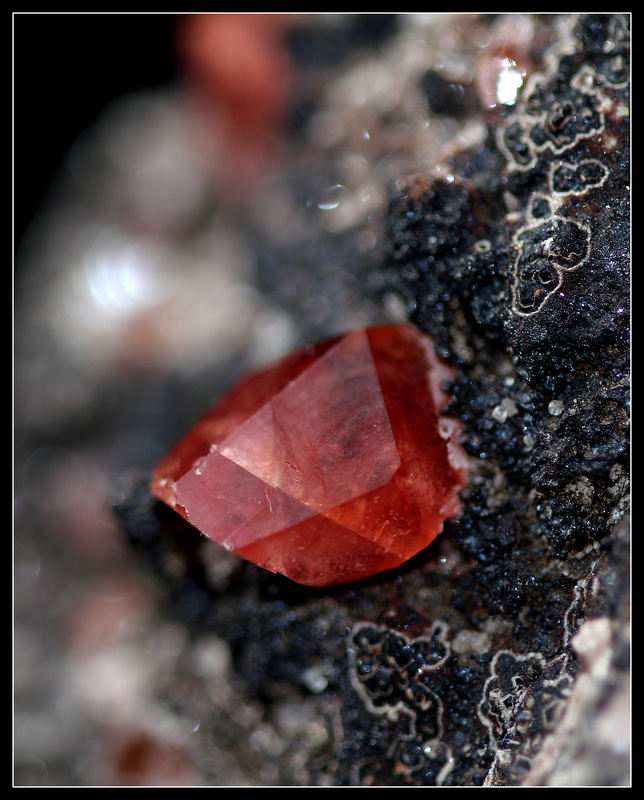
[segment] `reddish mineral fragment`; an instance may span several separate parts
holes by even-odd
[[[460,510],[457,493],[465,484],[466,459],[458,443],[459,424],[439,415],[449,400],[440,388],[452,371],[436,357],[430,340],[410,325],[361,329],[288,357],[278,365],[245,379],[211,410],[158,465],[153,477],[152,492],[208,537],[254,563],[305,585],[324,586],[360,580],[400,565],[428,545],[441,532],[444,522]]]

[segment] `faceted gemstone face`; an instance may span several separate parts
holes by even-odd
[[[156,467],[151,491],[209,538],[258,565],[303,584],[318,587],[360,580],[399,565],[427,546],[460,509],[457,493],[465,484],[466,459],[458,443],[459,424],[440,415],[448,400],[440,386],[452,373],[435,355],[430,340],[411,326],[391,326],[356,331],[291,356],[270,369],[247,378],[214,407]]]

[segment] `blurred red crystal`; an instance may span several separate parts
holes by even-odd
[[[435,354],[430,340],[410,325],[358,330],[293,355],[274,367],[245,379],[211,410],[156,467],[151,491],[208,537],[250,561],[306,585],[323,586],[360,580],[400,565],[428,545],[442,531],[445,520],[459,513],[458,491],[465,485],[466,459],[458,443],[459,423],[439,415],[449,400],[440,387],[453,373]]]

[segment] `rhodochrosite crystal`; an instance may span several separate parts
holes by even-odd
[[[245,379],[211,410],[161,462],[154,472],[152,492],[208,537],[254,563],[306,585],[323,586],[359,580],[400,565],[428,545],[441,532],[445,520],[459,512],[458,492],[465,484],[465,457],[458,444],[458,423],[438,415],[448,402],[440,387],[452,372],[436,356],[430,340],[410,325],[358,330],[291,356],[275,366]]]

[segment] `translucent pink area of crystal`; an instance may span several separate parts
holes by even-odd
[[[202,460],[198,469],[190,470],[177,481],[177,506],[183,509],[184,515],[188,521],[203,533],[229,549],[236,550],[314,516],[316,512],[278,488],[271,486],[224,456],[214,452]]]
[[[343,526],[324,516],[316,516],[290,528],[281,531],[271,538],[258,540],[250,546],[239,549],[239,555],[272,571],[283,574],[301,584],[317,587],[358,581],[397,566],[401,562],[397,557],[358,533]]]
[[[430,340],[411,326],[390,326],[357,331],[295,356],[245,381],[216,406],[160,464],[153,479],[152,491],[206,535],[249,560],[307,585],[322,586],[358,580],[397,566],[427,546],[442,531],[445,520],[459,512],[458,492],[465,484],[465,457],[458,443],[458,423],[439,417],[448,400],[441,387],[452,371],[435,356]]]
[[[400,465],[400,459],[389,421],[366,331],[356,331],[339,341],[222,442],[219,452],[269,485],[280,489],[307,506],[322,513],[387,483]]]
[[[293,354],[267,370],[258,371],[248,376],[227,393],[222,399],[199,420],[185,437],[179,441],[159,463],[154,472],[153,491],[157,497],[172,507],[176,504],[175,483],[178,478],[193,467],[199,459],[207,454],[263,406],[267,399],[276,395],[336,342],[334,338],[318,345]]]

